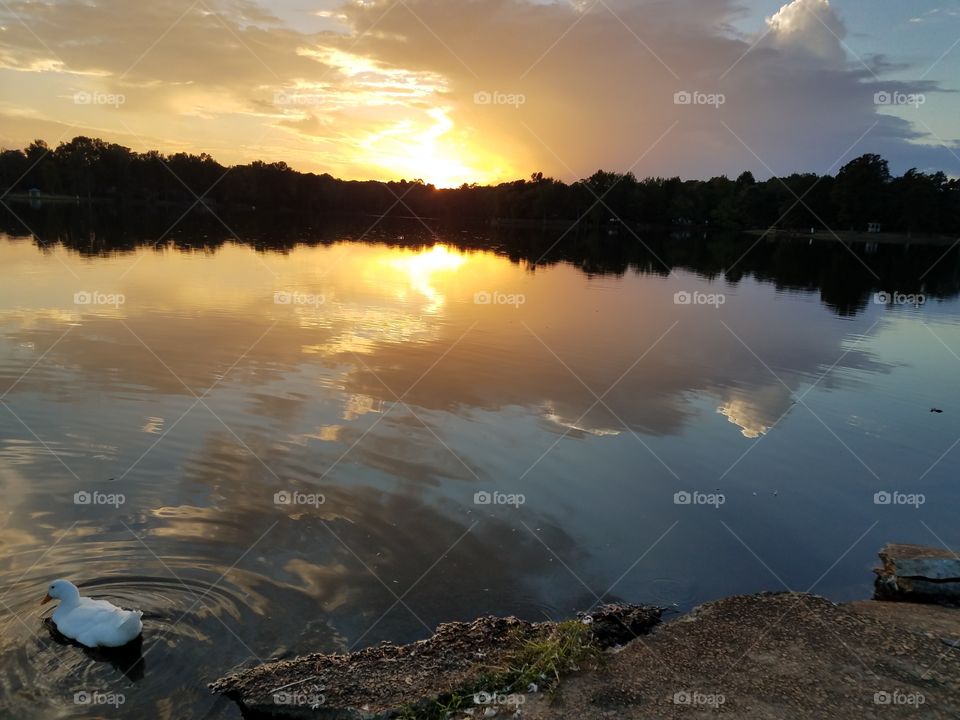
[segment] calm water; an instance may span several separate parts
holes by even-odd
[[[960,273],[956,253],[944,249],[762,244],[736,262],[753,240],[720,245],[687,239],[664,240],[655,251],[603,249],[610,239],[580,240],[543,265],[522,237],[501,243],[497,252],[460,249],[483,239],[456,233],[419,247],[313,238],[305,231],[302,244],[183,243],[116,250],[88,238],[41,246],[32,239],[0,235],[0,588],[0,717],[239,717],[232,705],[209,695],[204,684],[234,668],[308,651],[343,651],[388,639],[401,642],[423,637],[438,623],[490,613],[557,618],[591,606],[601,597],[685,608],[726,594],[792,588],[841,600],[869,596],[875,551],[887,540],[960,546],[956,517],[960,424]],[[69,576],[93,595],[146,611],[141,662],[96,656],[52,638],[38,603],[47,581]],[[924,305],[882,306],[871,301],[875,290],[929,293]],[[121,693],[122,707],[75,705],[77,692]],[[923,505],[874,504],[879,491],[923,494]],[[676,293],[722,294],[723,305],[675,304]],[[476,504],[484,491],[509,504]],[[689,505],[674,501],[681,492],[700,493]]]

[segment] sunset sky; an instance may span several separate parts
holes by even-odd
[[[537,170],[570,181],[602,168],[646,175],[701,177],[750,169],[759,177],[796,171],[834,172],[844,161],[868,151],[885,155],[897,173],[914,166],[960,176],[960,3],[955,0],[796,0],[781,7],[782,0],[284,0],[267,3],[250,0],[53,0],[46,2],[7,0],[0,5],[0,146],[21,148],[37,137],[53,144],[80,134],[102,137],[141,150],[208,152],[225,164],[262,159],[351,179],[422,179],[441,185],[516,179]]]

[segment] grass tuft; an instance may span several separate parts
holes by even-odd
[[[512,642],[517,647],[507,655],[503,666],[487,668],[475,683],[446,694],[434,700],[406,708],[399,716],[400,720],[442,720],[459,711],[477,707],[474,703],[474,695],[481,692],[503,694],[526,693],[530,684],[536,684],[540,692],[553,693],[562,676],[588,665],[598,665],[603,657],[593,638],[591,627],[578,620],[568,620],[552,626],[548,631],[531,638],[515,637]]]

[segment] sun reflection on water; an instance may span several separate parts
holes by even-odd
[[[409,280],[409,287],[429,301],[423,312],[435,315],[444,305],[446,301],[445,295],[435,288],[434,275],[458,271],[468,260],[466,253],[453,250],[445,245],[439,244],[430,248],[411,254],[405,254],[398,258],[393,252],[385,261],[392,269],[405,273]],[[408,296],[406,287],[397,290],[398,299],[407,300]]]

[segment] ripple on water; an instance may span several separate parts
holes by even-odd
[[[122,607],[142,609],[145,631],[141,640],[119,650],[93,650],[81,647],[59,634],[49,619],[55,606],[38,606],[45,583],[56,573],[50,569],[30,570],[30,577],[13,583],[3,601],[13,613],[4,622],[0,645],[5,661],[0,678],[0,717],[38,718],[117,716],[113,703],[122,698],[122,716],[163,717],[191,716],[230,717],[229,708],[205,692],[205,683],[251,656],[240,637],[245,627],[256,626],[262,600],[254,590],[235,585],[232,578],[220,580],[222,570],[193,564],[182,558],[171,567],[182,579],[142,574],[96,577],[81,583],[84,596],[107,599]],[[95,559],[67,552],[71,567]],[[76,703],[85,694],[100,693],[90,705]],[[257,582],[248,572],[238,575],[246,583]],[[190,664],[185,682],[185,661]]]

